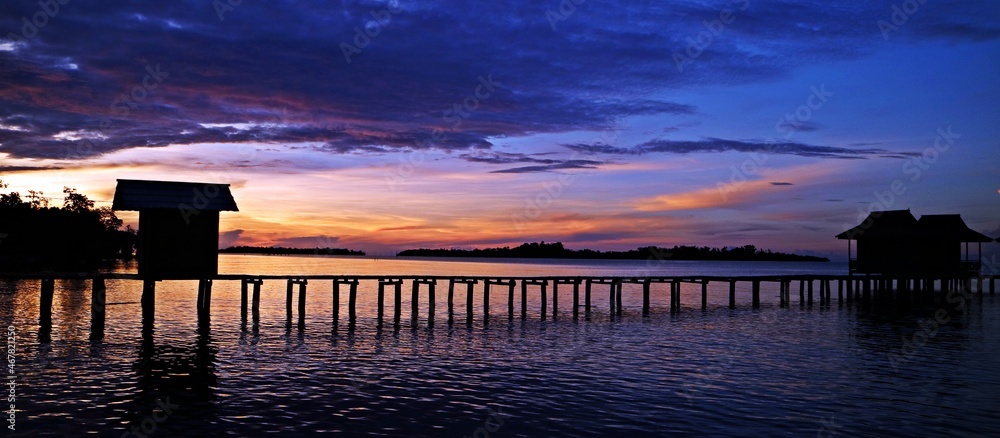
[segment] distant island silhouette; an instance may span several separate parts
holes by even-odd
[[[344,248],[289,248],[277,246],[267,247],[245,246],[233,246],[219,250],[219,253],[232,254],[254,254],[277,255],[336,255],[363,256],[367,255],[364,251],[352,250]]]
[[[566,249],[561,242],[547,243],[543,241],[523,244],[514,248],[509,247],[478,249],[410,249],[399,252],[396,256],[413,257],[480,257],[503,258],[545,258],[580,259],[643,260],[652,259],[715,261],[785,261],[828,262],[829,258],[776,252],[758,249],[753,245],[719,248],[688,246],[675,246],[671,248],[651,246],[625,251],[603,251],[587,249],[579,250]]]

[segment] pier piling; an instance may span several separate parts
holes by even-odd
[[[106,286],[104,278],[93,278],[92,283],[91,316],[91,329],[90,340],[98,340],[103,338],[104,334],[106,315]]]
[[[752,309],[760,309],[760,280],[752,280]]]
[[[644,317],[648,317],[650,314],[650,296],[651,282],[648,278],[642,281],[643,293],[643,302],[642,313]]]

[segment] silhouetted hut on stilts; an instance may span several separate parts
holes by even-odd
[[[218,261],[219,211],[239,211],[227,184],[220,184],[135,180],[119,179],[112,208],[116,210],[139,211],[138,247],[137,254],[139,276],[152,279],[197,279],[217,276]]]
[[[924,215],[918,220],[907,210],[871,212],[861,224],[837,235],[837,239],[848,240],[849,269],[851,274],[879,274],[889,276],[916,278],[966,278],[979,275],[982,264],[982,242],[993,242],[993,239],[970,229],[958,214],[940,215]],[[975,261],[970,258],[969,243],[979,243]],[[857,242],[856,257],[852,254],[852,240]],[[962,242],[965,246],[963,259]]]

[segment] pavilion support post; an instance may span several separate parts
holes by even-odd
[[[102,339],[104,335],[106,315],[106,286],[104,278],[93,278],[92,285],[91,314],[91,329],[90,340],[96,340]]]
[[[143,336],[145,338],[149,337],[152,335],[155,318],[155,280],[147,279],[143,281],[143,289],[141,297]]]
[[[976,278],[977,284],[977,291],[979,294],[983,294],[984,290],[984,281],[982,276],[977,274]]]
[[[994,276],[990,276],[989,285],[989,291],[990,295],[994,295],[996,290],[995,285],[995,278]]]
[[[838,279],[838,305],[842,305],[844,301],[844,280],[842,279]]]

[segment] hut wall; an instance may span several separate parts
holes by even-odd
[[[219,211],[200,211],[195,214],[183,212],[179,209],[154,209],[141,211],[139,221],[139,242],[137,254],[139,266],[139,275],[149,278],[167,279],[172,278],[200,278],[214,276],[218,271],[218,245]]]

